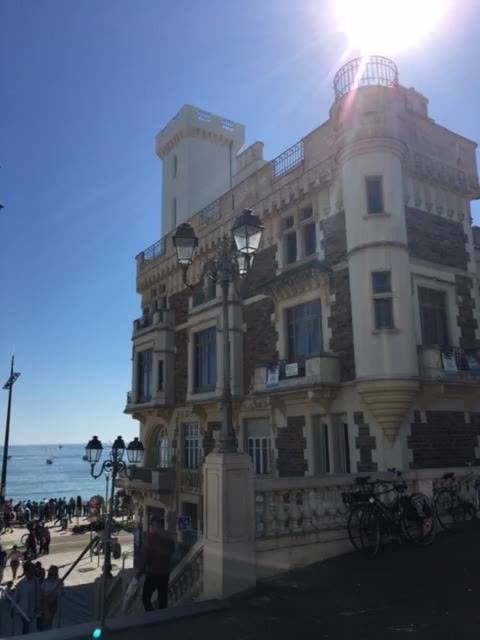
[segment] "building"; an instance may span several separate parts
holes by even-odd
[[[250,453],[254,464],[257,517],[257,557],[271,553],[269,563],[283,554],[267,542],[289,529],[301,532],[307,519],[284,515],[284,508],[335,523],[341,511],[328,489],[348,481],[352,474],[382,472],[394,466],[417,478],[440,476],[445,468],[462,466],[479,456],[480,414],[479,308],[480,238],[471,221],[470,201],[480,196],[475,156],[476,144],[436,123],[428,114],[428,100],[415,89],[400,86],[394,62],[377,56],[366,62],[354,60],[342,67],[333,80],[335,95],[328,120],[269,163],[263,159],[263,143],[257,142],[241,150],[245,127],[187,105],[157,136],[157,151],[163,162],[163,228],[166,232],[160,241],[137,256],[137,292],[141,295],[142,314],[133,326],[132,385],[125,411],[138,420],[147,458],[130,484],[145,524],[151,514],[159,514],[171,528],[179,515],[189,516],[194,530],[202,531],[202,462],[213,449],[220,419],[222,334],[219,290],[207,280],[191,291],[184,286],[171,241],[172,229],[187,218],[201,241],[189,277],[196,284],[206,263],[242,208],[252,207],[265,225],[262,247],[244,283],[230,293],[232,357],[231,379],[235,403],[234,420],[239,448]],[[296,493],[286,498],[290,485]]]

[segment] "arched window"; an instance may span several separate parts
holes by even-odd
[[[171,465],[171,452],[167,429],[163,428],[160,432],[158,436],[157,443],[157,463],[159,468],[169,468]]]

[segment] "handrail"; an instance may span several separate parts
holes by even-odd
[[[91,539],[87,545],[83,550],[64,575],[60,580],[63,583],[84,556],[90,549],[94,547],[100,542],[101,538],[97,536]]]
[[[7,598],[10,603],[18,612],[25,621],[29,623],[31,622],[31,620],[26,614],[23,610],[18,604],[11,596],[7,589],[4,587],[0,586],[0,593],[4,593],[2,594]]]

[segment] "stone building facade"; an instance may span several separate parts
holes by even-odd
[[[253,208],[265,226],[261,248],[246,279],[231,290],[229,303],[232,351],[231,381],[234,398],[234,423],[239,449],[251,453],[256,476],[276,478],[321,477],[380,472],[392,467],[404,470],[460,466],[479,457],[480,416],[479,305],[480,230],[471,227],[470,201],[480,196],[475,156],[476,144],[436,123],[428,114],[428,100],[415,89],[400,86],[393,62],[377,60],[383,72],[364,79],[355,60],[344,67],[335,79],[335,98],[327,120],[271,162],[263,160],[263,146],[259,141],[239,152],[244,126],[191,107],[184,107],[157,137],[157,150],[163,161],[163,229],[169,233],[137,256],[137,291],[141,297],[142,316],[133,323],[132,386],[125,411],[139,422],[140,436],[146,448],[145,464],[129,485],[141,507],[145,524],[151,514],[160,515],[171,528],[179,515],[189,515],[193,529],[202,530],[202,463],[214,446],[221,418],[223,328],[221,318],[221,292],[210,282],[200,282],[192,292],[185,288],[170,237],[176,224],[188,219],[200,241],[188,278],[197,283],[205,266],[243,208]],[[210,199],[200,211],[194,208],[206,193]]]

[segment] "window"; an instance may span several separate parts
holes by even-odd
[[[184,427],[183,452],[183,466],[187,469],[196,469],[200,466],[201,447],[199,427],[198,424],[186,424]]]
[[[159,435],[157,445],[157,462],[159,468],[169,468],[171,465],[171,455],[170,446],[168,438],[168,434],[166,429],[162,429]]]
[[[304,255],[307,256],[314,254],[316,251],[316,234],[315,223],[310,223],[303,226],[304,249]]]
[[[423,288],[419,288],[419,298],[421,323],[422,341],[423,345],[433,345],[448,346],[449,342],[446,306],[446,295],[444,291]]]
[[[151,400],[152,382],[152,373],[153,353],[152,349],[144,351],[138,352],[137,361],[137,396],[138,402],[145,402]]]
[[[178,171],[178,159],[177,155],[174,155],[172,165],[172,177],[175,178],[176,178]]]
[[[313,209],[311,205],[310,205],[306,207],[304,207],[301,211],[301,221],[306,220],[312,217],[313,213]]]
[[[373,296],[374,314],[375,330],[386,330],[394,328],[393,317],[393,302],[391,286],[391,275],[390,271],[372,272],[372,286]]]
[[[270,474],[271,470],[271,428],[268,420],[260,418],[258,419],[250,419],[246,420],[246,424],[247,444],[248,452],[252,459],[255,474],[260,475]]]
[[[289,362],[296,362],[300,359],[311,356],[320,354],[322,350],[321,307],[320,300],[316,300],[291,308],[287,310],[288,356]]]
[[[297,249],[296,236],[296,232],[292,232],[285,235],[285,240],[284,238],[285,246],[285,252],[286,264],[290,264],[296,261],[297,257]]]
[[[383,193],[382,182],[382,177],[366,177],[367,211],[368,214],[384,213]]]
[[[210,278],[206,278],[206,281],[203,286],[198,287],[194,292],[192,296],[192,306],[194,307],[216,298],[216,283]]]
[[[350,473],[350,462],[349,441],[348,424],[339,419],[335,419],[332,425],[332,436],[334,473]]]
[[[163,360],[159,360],[158,365],[158,383],[157,388],[158,392],[163,390],[164,378],[164,373]]]
[[[194,342],[195,346],[195,378],[194,387],[196,392],[207,391],[215,389],[217,379],[216,362],[216,328],[212,327],[196,333],[195,334]]]
[[[329,431],[328,424],[322,422],[321,416],[313,416],[314,442],[314,450],[315,462],[314,460],[315,473],[319,475],[322,474],[330,473],[330,463],[329,440]]]
[[[282,222],[283,230],[287,230],[288,229],[293,228],[294,224],[294,217],[292,216],[288,216],[284,218],[283,217]]]

